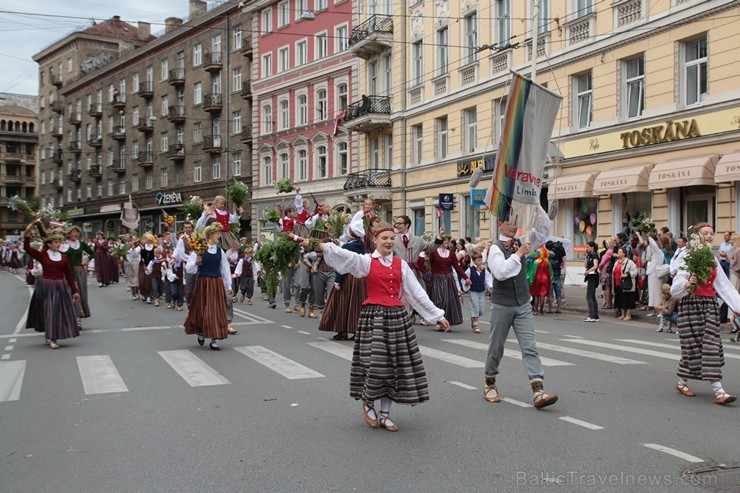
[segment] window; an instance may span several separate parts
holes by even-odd
[[[262,184],[267,186],[272,185],[273,181],[272,174],[272,158],[269,156],[264,156],[263,159],[262,174],[263,180]]]
[[[289,128],[289,104],[287,99],[279,101],[278,125],[280,130],[285,130]]]
[[[373,60],[367,64],[368,80],[368,90],[369,94],[374,95],[378,94],[377,74],[378,70],[377,65],[377,61]]]
[[[133,107],[132,114],[132,124],[136,126],[139,122],[140,114],[138,105]]]
[[[241,49],[243,41],[243,34],[241,26],[235,26],[233,29],[233,49],[236,50]]]
[[[289,157],[287,153],[281,153],[279,157],[280,166],[279,171],[280,171],[279,176],[282,179],[289,179],[290,177],[289,161]]]
[[[635,118],[642,115],[644,108],[644,86],[645,82],[644,63],[644,56],[628,60],[624,64],[626,71],[627,118]]]
[[[119,178],[119,194],[123,195],[127,193],[126,190],[126,183],[125,176],[124,178],[123,176]],[[79,198],[80,193],[80,190],[78,190],[78,200],[80,197]]]
[[[380,169],[380,161],[379,138],[370,138],[369,141],[369,165],[370,169]]]
[[[317,147],[317,176],[314,178],[326,178],[327,176],[328,169],[327,150],[326,146],[322,145]]]
[[[593,0],[576,0],[576,17],[584,16],[592,13],[593,9]]]
[[[168,67],[168,59],[165,59],[161,61],[161,73],[160,80],[163,81],[168,79],[169,68]]]
[[[270,104],[265,104],[262,109],[262,133],[267,134],[272,133],[272,128],[273,124],[272,119],[272,110]]]
[[[445,159],[447,157],[448,147],[448,117],[437,118],[437,139],[436,154],[437,158],[441,159]]]
[[[221,92],[221,72],[212,75],[212,93],[216,94],[220,94]]]
[[[288,0],[284,0],[278,4],[278,28],[286,27],[290,22],[290,8]]]
[[[233,176],[240,176],[242,171],[241,164],[241,151],[234,151],[232,155],[233,171]]]
[[[262,76],[263,78],[272,76],[272,56],[269,52],[268,54],[263,55],[262,64]]]
[[[202,178],[202,172],[201,161],[195,161],[194,163],[193,174],[193,178],[194,182],[198,183],[201,182]]]
[[[200,66],[202,63],[202,44],[198,43],[193,48],[193,66]]]
[[[708,94],[708,60],[707,37],[692,40],[684,43],[684,96],[686,105],[692,105],[702,102]]]
[[[468,64],[477,61],[478,31],[477,13],[470,14],[464,18],[463,43],[466,48],[465,53],[465,63]]]
[[[46,97],[42,96],[40,98],[40,109],[44,109],[45,107],[45,98]]]
[[[295,16],[296,20],[300,20],[304,15],[309,13],[308,6],[308,0],[295,0]]]
[[[316,11],[322,11],[327,9],[328,7],[327,0],[315,0],[314,3],[314,7]]]
[[[505,116],[507,102],[507,98],[501,98],[501,99],[494,101],[495,108],[494,109],[494,131],[495,129],[494,141],[498,142],[502,136],[505,123]]]
[[[212,159],[212,178],[215,179],[220,179],[221,173],[221,167],[220,156],[214,156]]]
[[[305,40],[296,43],[296,66],[299,67],[304,65],[308,63],[308,59],[307,44]]]
[[[242,88],[242,67],[237,67],[232,70],[232,78],[233,82],[232,91],[240,91]]]
[[[193,97],[194,105],[198,105],[202,104],[202,83],[197,81],[194,85]]]
[[[463,111],[463,123],[464,127],[463,142],[463,151],[469,153],[473,153],[477,144],[477,112],[476,108],[472,108]]]
[[[232,134],[240,134],[242,129],[242,121],[241,110],[232,112]]]
[[[411,128],[412,132],[412,164],[419,164],[422,158],[423,138],[422,125],[421,124],[417,125],[413,125]]]
[[[575,90],[577,102],[576,109],[576,114],[577,128],[582,129],[590,127],[592,115],[592,95],[591,72],[574,77],[575,79]]]
[[[161,141],[160,152],[164,152],[168,151],[169,147],[168,131],[167,133],[166,131],[161,133]]]
[[[417,86],[422,84],[424,79],[423,52],[423,42],[422,40],[412,43],[412,75],[413,85]]]
[[[146,172],[145,170],[145,190],[152,190],[153,188],[153,173],[151,170],[147,170]]]
[[[131,187],[132,193],[134,192],[138,192],[139,190],[139,178],[137,174],[133,174],[132,177],[131,183]],[[91,197],[91,188],[92,187],[88,186],[86,192],[87,198],[90,199]]]
[[[307,150],[302,149],[297,152],[298,158],[298,180],[303,181],[308,180],[308,167]]]
[[[547,33],[549,30],[550,14],[550,0],[540,0],[539,8],[539,12],[538,33],[541,34]]]
[[[193,140],[194,144],[201,144],[202,142],[202,133],[201,122],[195,122],[193,125]]]
[[[289,70],[290,66],[289,59],[289,50],[287,46],[278,50],[278,73],[283,72]]]
[[[262,11],[262,34],[265,35],[271,33],[273,29],[272,20],[272,13],[271,8],[267,8]]]
[[[384,136],[385,143],[384,150],[384,163],[386,169],[391,169],[393,162],[393,137],[390,133]]]
[[[336,86],[337,104],[336,110],[342,109],[348,106],[348,85],[345,83],[341,83]]]
[[[337,145],[337,175],[346,175],[349,170],[349,165],[348,144],[345,142],[339,142]]]
[[[316,106],[317,112],[316,117],[317,121],[322,121],[328,118],[327,93],[327,89],[319,89],[316,94]]]
[[[160,174],[160,188],[164,188],[168,187],[168,171],[166,168],[162,168]]]
[[[327,36],[325,32],[323,33],[317,34],[315,38],[316,42],[315,57],[313,58],[320,60],[328,56],[328,49]]]
[[[384,94],[391,97],[393,88],[392,69],[392,54],[386,54],[383,58],[384,73],[383,74]]]
[[[447,26],[437,31],[436,49],[437,53],[436,60],[437,65],[436,70],[436,75],[439,76],[448,73],[449,69],[449,54],[448,50],[449,40],[449,30]]]
[[[297,97],[298,104],[297,102],[298,110],[298,125],[308,125],[308,110],[307,95],[302,94]]]
[[[167,117],[168,115],[169,105],[168,98],[167,96],[163,96],[161,100],[161,116],[163,117]]]
[[[335,52],[340,52],[346,50],[348,47],[349,38],[348,35],[348,28],[345,24],[335,29]]]

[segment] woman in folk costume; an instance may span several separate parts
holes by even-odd
[[[529,287],[530,295],[534,297],[533,315],[544,315],[544,308],[545,302],[549,294],[552,283],[552,267],[549,260],[549,252],[545,247],[541,247],[529,254],[527,261],[527,278],[530,288]]]
[[[226,198],[220,195],[215,197],[213,203],[204,209],[201,218],[199,218],[196,224],[196,229],[202,231],[206,228],[209,219],[213,217],[222,227],[220,241],[220,245],[223,250],[239,250],[239,240],[230,230],[228,225],[232,222],[239,222],[243,210],[241,207],[237,208],[236,214],[230,214],[226,207]]]
[[[349,237],[349,225],[360,221],[365,231],[371,231],[378,219],[374,209],[375,205],[374,199],[368,197],[364,199],[361,210],[355,213],[345,229],[345,234],[348,238],[348,242],[353,240]],[[372,237],[368,233],[363,239],[365,252],[372,252],[374,248]]]
[[[221,350],[215,340],[228,338],[228,326],[226,296],[233,297],[231,273],[225,253],[219,245],[221,238],[221,223],[215,222],[205,228],[204,233],[208,241],[207,249],[201,256],[194,252],[190,254],[185,268],[187,272],[194,273],[199,265],[198,276],[192,296],[187,318],[184,325],[186,334],[197,334],[199,344],[203,345],[206,337],[211,339],[209,346],[212,350]]]
[[[678,310],[678,331],[681,348],[681,356],[677,372],[678,378],[677,389],[679,393],[689,397],[695,397],[694,393],[687,385],[687,379],[703,380],[711,383],[714,394],[714,401],[718,404],[728,404],[736,400],[736,396],[728,394],[724,389],[721,382],[721,368],[724,364],[724,356],[720,330],[719,306],[717,300],[718,294],[736,314],[740,309],[740,295],[728,279],[722,269],[718,267],[716,257],[714,257],[715,266],[706,282],[700,282],[695,274],[691,274],[687,269],[684,256],[670,290],[672,296],[680,299]],[[693,227],[698,233],[698,241],[708,245],[712,245],[714,234],[714,228],[706,222]],[[690,291],[695,288],[693,295]]]
[[[75,305],[80,299],[68,257],[62,254],[59,250],[61,243],[64,238],[61,232],[53,231],[44,238],[45,249],[41,251],[34,249],[30,243],[30,230],[34,224],[29,224],[24,233],[24,246],[27,253],[42,265],[43,271],[41,278],[37,279],[35,288],[29,307],[26,328],[33,328],[38,332],[45,332],[46,342],[52,349],[59,349],[58,340],[77,337],[79,333],[75,309]]]
[[[155,257],[156,239],[152,233],[145,233],[142,237],[143,245],[139,244],[134,248],[140,259],[138,269],[139,295],[142,301],[151,304],[152,302],[152,291],[151,276],[146,274],[146,267]]]
[[[365,280],[349,274],[341,274],[337,272],[335,276],[334,285],[328,297],[324,311],[319,324],[318,330],[336,332],[334,340],[348,340],[348,333],[355,333],[363,303],[366,298]],[[363,216],[355,215],[348,228],[347,234],[349,241],[341,245],[343,249],[359,254],[366,253],[364,238],[367,237],[363,222]]]
[[[445,237],[441,245],[429,254],[429,258],[432,275],[432,300],[437,307],[443,310],[450,326],[463,324],[462,308],[459,294],[459,289],[452,271],[454,269],[458,276],[465,280],[465,285],[470,286],[471,281],[460,265],[457,257],[454,252],[450,250],[450,237]],[[439,331],[444,330],[438,323],[434,330]],[[449,332],[451,327],[446,327],[444,332]]]
[[[87,278],[86,265],[87,261],[83,259],[83,254],[87,254],[91,258],[95,256],[94,250],[86,243],[79,240],[81,229],[79,226],[73,225],[66,230],[66,241],[62,243],[59,249],[68,259],[73,272],[75,282],[80,296],[79,302],[75,305],[78,319],[91,317],[91,313],[88,300]]]
[[[110,245],[103,232],[98,231],[94,245],[95,272],[99,287],[102,287],[110,285],[112,281],[112,271],[111,262],[112,258],[109,253],[110,249]]]
[[[350,396],[361,401],[364,420],[373,428],[381,426],[390,431],[397,431],[398,427],[390,418],[391,402],[413,405],[429,400],[427,379],[409,313],[405,310],[402,298],[406,298],[413,308],[427,320],[434,321],[446,328],[450,325],[444,317],[444,312],[435,306],[428,297],[406,262],[393,255],[395,236],[392,226],[386,223],[379,223],[374,233],[376,249],[372,254],[359,254],[330,243],[322,244],[325,261],[339,273],[349,274],[366,280],[367,297],[363,303],[356,331],[350,379]],[[374,405],[376,400],[380,400],[380,411],[376,413]]]
[[[136,248],[136,239],[128,232],[125,237],[125,241],[129,246],[129,247],[124,264],[124,269],[127,289],[131,291],[133,301],[140,299],[139,290],[139,283],[138,274],[140,259],[140,255]]]

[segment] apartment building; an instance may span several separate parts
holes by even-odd
[[[130,197],[141,212],[141,229],[161,230],[162,211],[176,216],[178,224],[186,218],[179,210],[181,204],[196,195],[207,201],[220,194],[234,178],[251,184],[251,97],[250,80],[252,53],[249,15],[237,2],[208,2],[189,0],[189,18],[167,18],[165,31],[156,36],[149,36],[148,26],[126,26],[126,33],[134,32],[141,45],[119,50],[116,56],[102,57],[99,65],[89,70],[82,64],[78,75],[60,83],[55,79],[42,81],[42,90],[57,82],[50,120],[41,132],[47,152],[42,158],[41,177],[41,201],[64,209],[88,231],[120,229],[120,211]],[[43,73],[56,65],[46,54],[49,48],[35,57]],[[56,43],[62,48],[72,50],[79,32]],[[250,217],[248,211],[243,217],[243,234],[249,235]],[[109,23],[123,22],[115,16]]]
[[[528,76],[532,71],[533,29],[537,28],[536,80],[563,97],[546,168],[542,204],[557,199],[559,210],[552,233],[570,239],[575,247],[571,257],[581,258],[587,241],[607,239],[644,215],[677,233],[695,222],[708,219],[721,231],[740,229],[740,119],[739,65],[733,51],[740,38],[733,26],[740,13],[736,0],[621,0],[609,3],[592,0],[540,1],[536,23],[532,0],[449,1],[425,2],[416,0],[383,4],[379,1],[357,2],[350,51],[361,60],[359,86],[369,101],[349,108],[346,127],[360,138],[361,170],[391,169],[394,213],[410,215],[416,234],[436,231],[443,222],[454,237],[491,238],[496,229],[487,211],[477,205],[467,181],[478,166],[485,167],[481,190],[489,184],[503,121],[511,69]],[[437,215],[440,193],[454,196],[454,208]]]
[[[357,87],[357,60],[348,50],[352,21],[352,1],[346,0],[264,0],[247,7],[255,10],[252,23],[255,56],[253,94],[255,104],[252,120],[255,137],[253,156],[253,193],[252,216],[262,218],[265,210],[273,209],[278,205],[293,205],[293,195],[276,195],[275,186],[280,179],[290,179],[306,198],[330,202],[334,208],[356,210],[369,192],[365,187],[354,186],[364,174],[359,172],[359,164],[356,160],[357,139],[351,139],[344,127],[343,117],[345,108],[359,97],[352,89]],[[369,194],[380,202],[390,203],[390,188],[386,187],[385,195]],[[258,227],[269,229],[274,226],[261,220]]]

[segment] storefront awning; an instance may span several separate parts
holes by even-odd
[[[564,199],[585,197],[589,197],[593,196],[593,185],[597,173],[584,173],[558,177],[548,186],[548,198]]]
[[[616,193],[643,192],[650,192],[648,185],[650,176],[650,172],[653,167],[652,163],[643,165],[613,169],[602,172],[597,176],[594,182],[593,189],[594,195],[610,195]]]
[[[714,177],[714,181],[717,183],[740,181],[740,152],[736,152],[734,153],[725,155],[722,157],[717,165]]]
[[[649,186],[650,190],[702,185],[715,185],[714,177],[716,165],[719,159],[718,154],[670,161],[656,165],[650,175]]]

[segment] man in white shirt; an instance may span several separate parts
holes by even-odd
[[[183,224],[183,229],[184,233],[180,237],[173,252],[172,257],[176,260],[186,263],[192,250],[190,246],[189,239],[193,231],[193,224],[189,221],[185,221]],[[189,307],[192,294],[197,277],[197,269],[195,273],[190,273],[184,272],[184,281],[186,293],[186,301]]]
[[[733,232],[731,231],[726,231],[723,236],[723,240],[719,246],[717,258],[720,266],[727,277],[730,278],[730,262],[733,252],[733,244],[731,239]],[[720,308],[720,323],[726,323],[728,319],[728,305],[724,301]]]
[[[669,266],[669,270],[671,277],[675,277],[682,262],[684,256],[688,253],[687,246],[687,242],[686,237],[680,236],[677,240],[677,248],[670,262]]]

